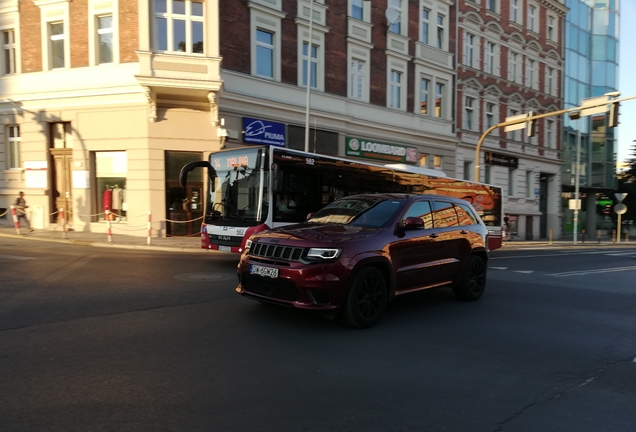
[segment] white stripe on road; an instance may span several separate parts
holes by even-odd
[[[509,267],[494,267],[490,266],[489,269],[501,270],[505,270]]]
[[[548,254],[524,255],[516,256],[494,257],[490,257],[489,260],[515,259],[524,258],[537,258],[559,256],[559,257],[566,256],[589,255],[594,255],[601,254],[613,256],[614,253],[620,253],[616,250],[611,250],[609,251],[601,251],[581,252],[561,251],[560,253]],[[635,254],[631,251],[629,252],[622,252],[621,255],[624,254]]]
[[[565,272],[561,273],[548,274],[548,276],[561,277],[578,276],[590,274],[597,274],[604,273],[625,271],[636,270],[636,266],[632,266],[628,267],[623,267],[602,269],[578,271]]]
[[[7,255],[0,255],[0,259],[4,259],[23,260],[29,260],[34,259],[36,258],[26,257],[17,256]]]

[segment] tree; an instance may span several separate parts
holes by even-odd
[[[633,144],[631,148],[631,159],[627,161],[629,165],[628,169],[618,175],[618,192],[628,194],[623,202],[627,207],[627,212],[622,217],[622,221],[633,221],[636,225],[636,144]]]

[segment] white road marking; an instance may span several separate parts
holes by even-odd
[[[490,269],[501,270],[505,270],[509,267],[489,267]]]
[[[566,272],[560,273],[548,274],[548,276],[561,277],[578,276],[590,274],[595,274],[615,272],[625,271],[636,270],[636,266],[630,266],[628,267],[622,267],[602,269],[590,270],[576,271]]]
[[[529,274],[533,273],[533,271],[513,271],[517,273]]]
[[[628,252],[616,253],[609,253],[606,255],[611,256],[636,256],[636,253],[632,251]]]
[[[23,260],[29,260],[34,259],[36,258],[26,257],[17,256],[7,255],[0,255],[0,259],[4,259]]]
[[[527,255],[519,256],[494,257],[490,257],[490,260],[514,259],[525,258],[540,258],[545,257],[560,256],[560,257],[568,255],[576,256],[579,255],[593,255],[602,254],[606,255],[613,256],[612,254],[619,253],[627,255],[628,254],[634,254],[634,251],[626,252],[625,251],[621,252],[616,250],[612,250],[610,251],[599,251],[583,252],[579,252],[561,251],[560,253],[548,254]]]

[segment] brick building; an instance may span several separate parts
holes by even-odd
[[[557,239],[561,232],[561,116],[549,117],[537,121],[537,134],[528,138],[527,129],[506,132],[501,128],[493,130],[483,142],[479,162],[475,157],[475,148],[482,133],[492,126],[504,122],[506,118],[531,112],[539,114],[563,109],[562,84],[564,67],[563,32],[567,9],[563,0],[460,0],[458,4],[457,77],[457,129],[459,140],[456,162],[457,175],[472,180],[476,161],[480,166],[480,180],[502,186],[505,194],[504,208],[510,219],[513,238],[528,239],[548,238],[550,230]]]
[[[0,208],[7,208],[23,188],[27,194],[34,227],[49,227],[57,222],[57,209],[64,208],[74,229],[105,231],[106,208],[114,213],[113,220],[130,234],[146,235],[142,228],[148,211],[158,220],[190,220],[200,215],[203,180],[184,191],[177,184],[178,169],[186,162],[201,159],[220,148],[246,145],[244,131],[256,124],[283,129],[285,146],[344,156],[350,155],[347,140],[355,138],[408,150],[404,163],[442,169],[453,176],[456,139],[454,128],[454,41],[452,32],[453,0],[413,1],[316,0],[313,4],[306,0],[140,0],[74,0],[0,0],[0,29],[4,36],[0,112],[3,145],[0,149]],[[154,227],[158,235],[196,232],[196,226],[168,224]],[[306,141],[307,111],[311,132]],[[377,153],[377,161],[386,160],[386,155]],[[310,13],[314,16],[310,38]],[[310,75],[310,93],[305,89]]]

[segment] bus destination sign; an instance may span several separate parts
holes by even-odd
[[[360,138],[346,137],[346,155],[351,156],[401,163],[417,163],[418,159],[418,152],[416,148],[378,142]]]

